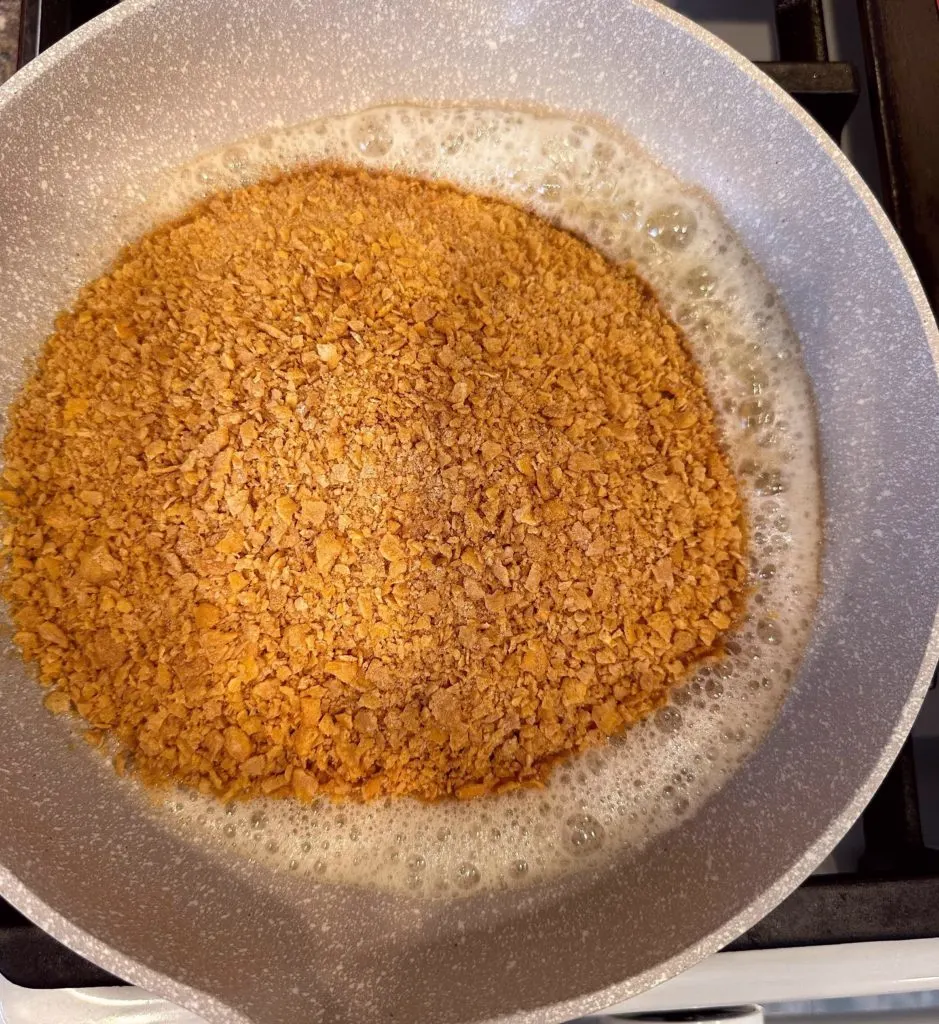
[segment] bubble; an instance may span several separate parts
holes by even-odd
[[[666,706],[655,713],[654,719],[656,724],[661,731],[667,733],[676,733],[681,729],[682,723],[682,717],[678,709],[672,706]]]
[[[529,870],[529,865],[527,860],[521,859],[513,861],[512,868],[512,872],[517,876],[526,876]]]
[[[704,266],[697,266],[687,273],[684,279],[685,286],[696,298],[708,298],[713,294],[717,286],[717,280],[711,270]]]
[[[421,136],[415,141],[412,156],[415,164],[419,164],[432,162],[436,157],[438,149],[433,140],[427,136]]]
[[[705,693],[713,699],[721,697],[724,692],[724,686],[721,680],[711,677],[705,683]]]
[[[441,151],[448,156],[454,156],[460,152],[464,147],[465,139],[462,133],[458,132],[451,132],[444,137],[441,141],[440,146]]]
[[[758,397],[753,397],[741,403],[738,408],[738,414],[745,430],[753,430],[759,427],[772,424],[775,420],[775,413],[770,403]]]
[[[766,496],[780,494],[787,489],[781,471],[769,469],[771,470],[764,470],[757,475],[754,484],[757,494]]]
[[[470,862],[462,862],[458,868],[456,876],[455,883],[460,889],[467,890],[474,888],[480,883],[480,873],[476,865]]]
[[[563,182],[557,174],[551,174],[545,177],[537,189],[537,193],[544,201],[552,204],[560,202],[563,191]]]
[[[672,691],[671,700],[676,707],[682,707],[691,703],[693,695],[689,687],[685,686]]]
[[[694,239],[697,227],[697,218],[688,208],[676,203],[656,208],[648,217],[646,223],[646,232],[654,240],[669,250],[682,250],[688,247]]]
[[[604,140],[599,140],[593,145],[592,154],[595,166],[599,170],[607,170],[615,160],[617,155],[617,148],[610,143]]]
[[[620,227],[625,229],[630,233],[639,229],[641,222],[641,217],[639,205],[634,202],[620,203],[617,214],[617,220]]]
[[[358,117],[353,123],[350,129],[350,136],[354,146],[362,154],[370,158],[376,159],[385,156],[391,149],[394,143],[394,139],[383,119],[373,114],[366,113]]]
[[[678,323],[686,329],[690,329],[699,324],[704,320],[707,314],[697,303],[688,303],[677,307],[675,314],[675,318]]]
[[[761,641],[767,644],[774,645],[781,643],[782,639],[782,632],[778,624],[770,620],[760,620],[757,624],[756,631],[758,636]]]
[[[567,821],[567,841],[573,853],[579,856],[595,853],[600,850],[603,844],[605,832],[602,825],[592,816],[588,814],[581,814],[570,817]]]
[[[767,391],[771,386],[771,379],[768,373],[757,367],[746,364],[740,371],[741,382],[746,390],[753,395],[760,395]]]

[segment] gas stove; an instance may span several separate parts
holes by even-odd
[[[939,696],[934,683],[909,740],[865,813],[819,870],[780,906],[722,952],[675,979],[608,1013],[643,1013],[703,1007],[939,990]],[[935,122],[939,91],[939,7],[936,0],[799,0],[668,0],[667,5],[701,23],[752,59],[803,106],[840,145],[883,204],[910,253],[935,310],[939,310],[939,140]],[[0,900],[0,1019],[8,1024],[75,1024],[94,1021],[198,1024],[198,1018],[113,977],[67,950]],[[111,4],[115,0],[21,0],[18,67]],[[916,1005],[937,1005],[939,1000],[925,995]]]

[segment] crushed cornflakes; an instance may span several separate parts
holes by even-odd
[[[116,750],[115,766],[152,782],[173,780],[218,796],[471,797],[544,780],[554,763],[614,735],[663,704],[694,662],[716,653],[741,612],[746,586],[746,531],[742,501],[720,442],[704,383],[679,331],[632,268],[610,264],[586,243],[505,202],[406,177],[321,164],[210,198],[177,222],[159,227],[126,249],[112,270],[83,289],[73,309],[59,317],[34,374],[12,409],[3,477],[8,562],[3,586],[24,657],[36,663],[50,711],[80,714],[93,744]]]

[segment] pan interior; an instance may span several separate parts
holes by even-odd
[[[458,107],[398,106],[372,109],[277,131],[212,152],[166,174],[127,220],[126,236],[178,215],[195,199],[292,167],[328,159],[440,179],[519,202],[586,239],[616,262],[635,262],[682,325],[708,380],[749,511],[752,580],[747,621],[734,634],[730,656],[696,671],[670,707],[605,748],[573,761],[554,774],[546,790],[527,790],[493,800],[428,804],[405,801],[334,805],[256,800],[222,806],[215,800],[181,792],[166,801],[162,817],[223,855],[233,849],[276,870],[439,898],[533,884],[640,849],[701,807],[765,735],[788,689],[807,637],[816,599],[821,515],[813,406],[797,343],[775,294],[717,210],[702,192],[684,186],[632,142],[609,127],[531,111]]]

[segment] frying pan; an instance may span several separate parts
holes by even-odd
[[[0,891],[42,927],[103,967],[219,1022],[563,1020],[620,1001],[686,968],[739,934],[778,903],[830,850],[871,796],[913,722],[937,654],[936,613],[939,602],[939,389],[935,366],[939,343],[926,301],[899,243],[866,187],[819,129],[750,64],[704,32],[648,0],[254,0],[127,0],[44,54],[0,91],[0,398],[4,404],[22,379],[24,355],[34,351],[79,282],[107,259],[111,226],[156,172],[205,150],[269,128],[395,100],[533,103],[598,116],[634,135],[675,173],[710,192],[776,287],[802,342],[817,401],[826,507],[824,594],[801,671],[769,737],[706,807],[632,859],[615,858],[603,868],[519,891],[484,893],[457,901],[426,901],[250,871],[243,862],[220,862],[148,818],[100,764],[63,743],[63,725],[41,709],[37,693],[11,648],[0,653]]]

